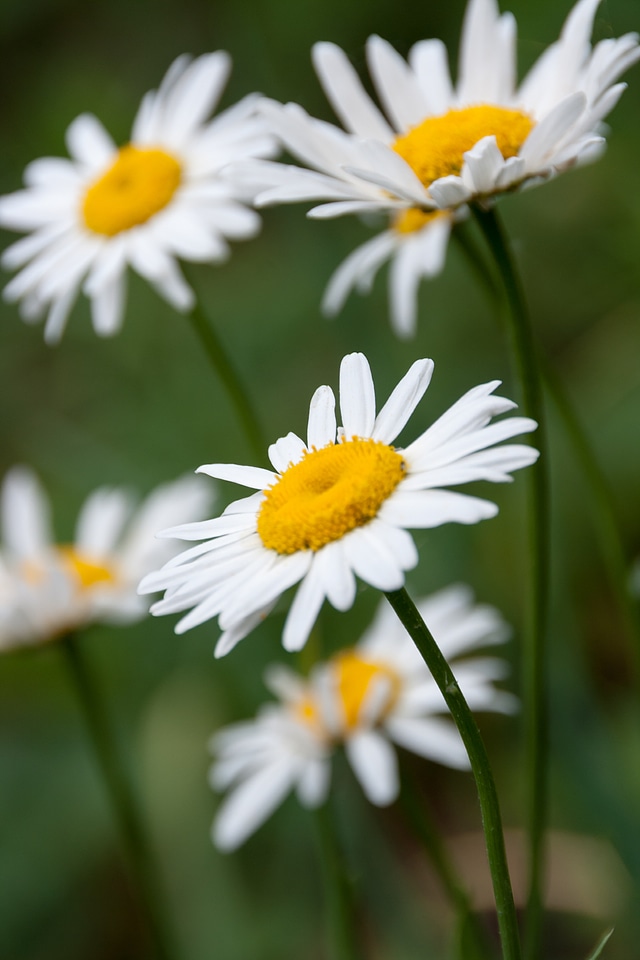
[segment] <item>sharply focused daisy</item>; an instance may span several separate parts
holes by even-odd
[[[22,314],[28,322],[40,320],[46,312],[45,340],[55,342],[62,336],[69,312],[81,288],[90,299],[94,330],[103,337],[116,333],[124,318],[127,266],[142,275],[177,311],[188,311],[194,304],[193,292],[182,276],[177,260],[217,263],[229,255],[227,240],[252,237],[260,227],[259,216],[245,204],[252,198],[234,180],[230,168],[236,161],[268,156],[273,152],[273,139],[266,135],[263,121],[255,117],[255,97],[248,97],[207,123],[220,97],[230,70],[230,56],[220,51],[191,60],[183,55],[172,64],[159,89],[145,95],[135,120],[130,141],[119,149],[94,115],[82,114],[68,128],[66,139],[71,159],[43,158],[31,163],[25,171],[26,189],[0,198],[0,225],[30,234],[6,250],[2,262],[7,269],[20,269],[4,290],[5,300],[20,301]]]
[[[602,119],[612,110],[626,85],[616,82],[622,73],[640,58],[637,33],[600,41],[592,49],[589,38],[599,0],[579,0],[571,12],[557,41],[542,54],[519,86],[516,79],[516,23],[511,13],[500,15],[495,0],[469,0],[462,32],[457,83],[452,84],[445,47],[438,39],[415,43],[406,62],[386,41],[374,35],[367,43],[368,66],[386,117],[370,98],[342,50],[331,43],[317,43],[313,49],[314,64],[322,86],[345,130],[310,117],[299,105],[264,101],[261,111],[288,151],[312,170],[270,162],[250,164],[244,170],[266,187],[257,198],[258,205],[309,200],[326,200],[308,214],[320,218],[382,210],[389,218],[388,228],[351,254],[332,278],[323,301],[326,312],[337,313],[352,288],[367,291],[379,266],[391,258],[390,293],[392,322],[399,335],[411,335],[415,326],[417,286],[421,278],[441,271],[452,224],[470,202],[490,203],[497,195],[545,179],[598,156],[604,145]]]
[[[126,623],[142,618],[149,609],[137,594],[136,588],[141,576],[176,552],[170,543],[156,540],[155,533],[160,525],[201,516],[211,502],[210,494],[198,478],[186,477],[158,488],[134,511],[130,496],[122,489],[100,488],[90,495],[80,511],[73,543],[56,544],[50,526],[48,501],[35,475],[25,467],[15,467],[6,475],[2,488],[1,499],[3,543],[0,553],[0,650],[49,641],[66,632],[95,621]]]
[[[445,702],[415,646],[390,607],[384,603],[360,643],[317,666],[306,681],[284,667],[272,668],[265,677],[268,686],[281,702],[265,705],[254,721],[230,726],[214,736],[210,744],[216,758],[209,779],[214,790],[231,790],[219,809],[213,828],[213,841],[222,849],[234,849],[262,823],[294,788],[302,805],[315,808],[326,798],[330,775],[330,759],[337,746],[344,745],[349,760],[369,800],[378,806],[392,803],[399,794],[397,759],[392,742],[428,759],[456,768],[467,769],[469,760],[453,722],[440,715],[447,712]],[[494,608],[474,604],[470,589],[455,585],[419,602],[418,608],[452,667],[471,710],[511,712],[517,707],[515,697],[493,685],[506,674],[504,661],[493,657],[467,657],[472,650],[506,640],[507,626]]]
[[[217,616],[223,633],[216,646],[217,657],[226,653],[267,615],[283,592],[300,582],[284,627],[283,644],[288,651],[302,648],[325,598],[340,611],[353,605],[357,577],[384,592],[401,588],[405,572],[415,566],[419,555],[408,529],[435,527],[447,522],[474,523],[498,513],[494,503],[443,488],[476,480],[509,481],[511,472],[533,463],[539,454],[528,444],[495,445],[502,441],[537,428],[534,420],[514,416],[490,425],[491,418],[514,409],[514,402],[492,394],[500,381],[480,385],[469,391],[406,449],[392,446],[429,385],[433,369],[432,360],[416,360],[377,415],[374,385],[368,362],[361,353],[344,357],[340,371],[340,408],[342,425],[337,428],[334,393],[329,386],[319,386],[310,403],[306,443],[292,432],[268,448],[273,470],[228,464],[208,464],[198,471],[254,489],[256,493],[230,504],[221,517],[164,531],[166,536],[205,541],[172,559],[163,569],[146,577],[139,588],[144,592],[165,590],[167,595],[150,609],[155,615],[190,610],[176,625],[179,633]]]

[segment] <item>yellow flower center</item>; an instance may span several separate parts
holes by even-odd
[[[338,696],[342,705],[345,730],[352,730],[357,726],[363,704],[374,682],[383,679],[387,682],[387,695],[376,717],[378,721],[388,714],[395,704],[401,691],[402,681],[397,672],[386,664],[366,659],[353,650],[346,650],[333,658],[336,674]]]
[[[290,466],[266,493],[257,518],[257,529],[264,546],[281,554],[291,554],[304,550],[317,551],[374,518],[382,505],[405,476],[405,466],[401,455],[391,447],[375,440],[355,438],[306,453],[301,461]]]
[[[112,236],[146,222],[169,203],[181,181],[182,172],[180,163],[172,156],[163,150],[155,148],[139,148],[129,144],[121,148],[111,167],[87,189],[82,206],[82,213],[86,227],[95,233]]]
[[[441,177],[460,174],[463,164],[463,154],[471,149],[483,137],[494,135],[499,149],[505,159],[517,156],[534,125],[532,118],[522,111],[489,105],[480,105],[459,109],[451,109],[444,115],[427,118],[405,135],[397,137],[392,148],[406,161],[426,187]]]
[[[74,576],[82,590],[88,590],[100,583],[113,583],[116,578],[113,570],[102,563],[96,562],[91,558],[78,552],[73,546],[64,545],[57,548],[62,565],[67,572]]]
[[[449,216],[445,211],[425,211],[418,208],[409,208],[396,215],[393,221],[393,228],[398,232],[402,234],[407,234],[419,231],[429,223],[439,218]]]

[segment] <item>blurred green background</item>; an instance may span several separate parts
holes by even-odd
[[[279,646],[285,603],[229,657],[213,663],[214,622],[177,639],[168,618],[129,629],[94,628],[84,640],[149,819],[185,960],[271,960],[328,958],[312,819],[291,799],[239,853],[225,857],[214,850],[207,836],[216,801],[206,785],[208,735],[221,725],[251,715],[265,696],[260,677],[267,662],[288,659]],[[454,57],[464,3],[441,4],[268,0],[108,0],[2,0],[0,7],[2,147],[0,191],[18,189],[25,164],[41,155],[64,155],[64,129],[79,112],[94,111],[119,142],[125,141],[141,96],[157,84],[175,55],[227,48],[235,63],[223,106],[255,89],[281,100],[297,99],[313,114],[333,120],[309,63],[311,43],[323,39],[339,42],[364,74],[364,42],[372,32],[384,36],[404,55],[418,38],[441,36]],[[550,406],[553,465],[553,589],[550,637],[552,886],[545,947],[546,960],[582,960],[607,926],[617,927],[604,955],[610,960],[637,957],[640,934],[640,718],[633,652],[604,565],[593,501],[566,433]],[[118,338],[102,342],[91,332],[86,301],[78,303],[61,346],[52,349],[5,304],[0,307],[1,473],[17,462],[32,465],[52,497],[58,537],[68,541],[80,502],[99,484],[126,485],[142,493],[205,462],[252,460],[232,412],[187,323],[133,277],[124,328]],[[265,211],[262,236],[236,247],[227,266],[190,268],[189,275],[260,408],[269,438],[305,428],[309,397],[320,382],[337,386],[339,359],[351,349],[368,353],[381,401],[417,356],[436,360],[434,381],[405,435],[411,438],[472,384],[502,377],[506,396],[519,397],[504,339],[476,282],[452,244],[443,276],[421,287],[419,335],[407,344],[394,339],[388,321],[384,270],[369,298],[352,297],[336,321],[319,316],[320,296],[332,270],[370,232],[356,219],[310,223],[301,207]],[[53,646],[33,654],[6,654],[0,662],[0,956],[4,960],[131,960],[147,955],[144,927],[60,652]],[[500,204],[520,261],[539,339],[569,393],[611,486],[629,563],[639,553],[640,269],[640,76],[637,69],[610,122],[609,150],[599,162]],[[371,960],[445,959],[450,946],[450,919],[437,883],[396,810],[373,811],[346,769],[337,766],[333,796],[361,903],[363,929]],[[498,519],[472,528],[448,527],[419,534],[421,564],[408,580],[415,597],[458,580],[471,582],[480,600],[497,605],[515,628],[509,651],[517,691],[524,569],[523,477],[509,487],[477,490],[501,504]],[[485,907],[489,895],[478,846],[479,820],[471,777],[406,758]],[[519,721],[483,719],[508,829],[515,831],[524,822]],[[569,4],[515,0],[521,72],[557,35]],[[323,653],[356,640],[378,602],[374,591],[363,588],[348,615],[325,610],[320,625]],[[638,0],[610,0],[598,11],[595,39],[640,28]],[[510,835],[517,889],[521,875],[516,832]],[[218,507],[237,495],[237,488],[219,486]]]

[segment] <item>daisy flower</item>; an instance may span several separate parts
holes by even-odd
[[[229,850],[238,846],[263,823],[294,788],[301,803],[310,809],[323,803],[329,788],[331,755],[343,744],[349,761],[369,800],[380,807],[394,802],[400,790],[394,743],[420,756],[453,768],[468,769],[467,755],[454,724],[440,715],[448,709],[429,671],[392,609],[384,603],[358,645],[317,666],[307,681],[284,667],[272,667],[264,679],[280,702],[265,705],[253,722],[236,724],[217,733],[210,742],[215,759],[210,776],[211,786],[217,791],[229,790],[213,824],[213,841],[219,848]],[[472,650],[507,639],[507,626],[493,607],[475,605],[470,589],[457,585],[418,602],[419,611],[432,630],[445,656],[450,660],[466,656],[452,667],[471,709],[509,713],[516,709],[517,699],[492,684],[505,675],[505,663],[498,658],[466,657]]]
[[[15,467],[5,477],[1,494],[3,542],[0,558],[0,650],[23,645],[34,645],[54,639],[61,634],[96,621],[127,623],[140,619],[148,612],[148,605],[137,595],[136,588],[141,576],[174,553],[172,545],[154,538],[159,525],[200,516],[207,508],[211,499],[199,478],[187,477],[158,488],[134,511],[129,495],[122,489],[100,488],[90,495],[80,511],[73,544],[57,544],[51,531],[48,501],[35,475],[25,467]]]
[[[303,647],[325,597],[338,610],[350,609],[355,597],[356,577],[385,592],[401,588],[405,572],[417,565],[418,553],[408,528],[430,528],[449,522],[472,524],[498,513],[495,503],[444,488],[477,480],[509,482],[511,472],[533,463],[539,453],[528,445],[513,444],[497,446],[501,441],[536,429],[536,421],[515,416],[490,425],[491,418],[514,408],[513,401],[492,395],[500,381],[483,384],[469,391],[406,449],[392,446],[427,389],[434,368],[431,359],[416,360],[376,416],[375,389],[369,365],[362,353],[344,357],[340,372],[340,406],[342,426],[337,427],[334,394],[329,386],[320,386],[311,399],[306,442],[292,432],[268,448],[273,470],[229,464],[208,464],[198,471],[254,489],[254,494],[230,504],[219,518],[169,529],[163,535],[204,541],[172,559],[163,569],[144,578],[139,589],[143,592],[166,590],[165,596],[150,609],[155,615],[190,610],[175,626],[179,633],[217,616],[222,633],[215,654],[221,657],[263,620],[286,589],[300,583],[284,627],[283,644],[288,651]]]
[[[260,227],[259,216],[244,204],[252,199],[227,170],[237,161],[271,155],[274,141],[265,134],[264,122],[254,116],[255,97],[248,97],[207,123],[207,119],[220,98],[230,70],[230,56],[220,51],[196,58],[180,57],[170,67],[159,89],[145,95],[135,119],[129,143],[118,149],[96,117],[85,113],[74,120],[65,135],[71,159],[43,158],[31,163],[25,170],[26,189],[0,198],[0,225],[30,234],[7,249],[1,262],[7,269],[20,269],[4,290],[5,300],[20,302],[23,318],[29,322],[40,320],[46,312],[45,338],[50,344],[59,340],[80,289],[90,298],[94,330],[103,337],[115,334],[121,326],[125,307],[127,266],[139,273],[178,311],[187,312],[194,304],[194,294],[184,279],[176,260],[219,263],[230,255],[227,240],[253,237]]]
[[[260,110],[289,152],[310,169],[268,162],[247,164],[245,174],[263,183],[257,205],[310,200],[326,201],[308,214],[317,218],[381,211],[388,216],[389,227],[351,254],[334,275],[324,297],[324,308],[330,315],[338,312],[351,289],[368,290],[380,265],[391,259],[390,296],[392,321],[398,335],[410,335],[415,329],[417,285],[422,277],[437,274],[443,266],[450,229],[457,217],[464,216],[468,203],[490,204],[498,195],[544,180],[599,155],[604,145],[602,120],[613,109],[626,85],[616,82],[622,73],[640,58],[637,33],[589,44],[598,0],[579,0],[571,12],[557,41],[545,50],[518,86],[516,79],[516,21],[510,13],[500,14],[495,0],[469,0],[462,31],[457,84],[452,83],[445,46],[437,39],[415,43],[406,62],[386,41],[374,35],[367,43],[368,68],[384,114],[370,98],[342,50],[332,43],[317,43],[313,49],[313,61],[324,91],[345,129],[312,118],[298,105],[265,101]]]

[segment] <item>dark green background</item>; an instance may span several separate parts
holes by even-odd
[[[177,639],[167,618],[132,629],[95,628],[84,640],[149,817],[185,960],[318,960],[327,956],[312,821],[293,799],[237,855],[221,856],[207,838],[216,801],[206,785],[208,735],[220,725],[252,714],[264,697],[260,676],[266,662],[288,659],[279,646],[285,603],[225,661],[213,663],[214,622]],[[228,49],[235,63],[224,105],[255,89],[282,100],[297,99],[312,113],[332,119],[310,65],[310,46],[321,38],[339,42],[363,72],[365,37],[377,31],[404,54],[417,39],[440,35],[455,52],[464,5],[284,0],[233,2],[1,0],[0,103],[3,130],[0,190],[18,189],[25,164],[38,156],[64,154],[64,129],[81,111],[94,111],[119,142],[125,141],[140,99],[179,53]],[[124,329],[113,341],[101,341],[91,331],[86,301],[78,303],[61,346],[46,348],[39,329],[23,326],[13,305],[0,307],[1,473],[16,462],[36,468],[52,497],[59,539],[68,541],[83,497],[100,484],[128,485],[142,493],[207,461],[251,462],[232,412],[189,327],[139,279],[132,279]],[[263,416],[269,438],[305,428],[309,397],[320,382],[337,386],[339,360],[349,350],[367,352],[382,401],[416,356],[435,358],[434,382],[404,436],[408,441],[472,384],[502,377],[506,395],[519,398],[503,336],[476,282],[452,244],[443,276],[421,287],[419,332],[414,342],[397,342],[388,324],[384,270],[369,298],[352,297],[340,317],[329,323],[319,315],[320,296],[333,268],[369,231],[355,219],[318,223],[305,220],[302,206],[266,211],[261,237],[236,247],[228,265],[188,271]],[[639,722],[632,650],[610,588],[596,532],[595,508],[569,441],[552,409],[554,537],[550,680],[553,826],[610,842],[624,880],[612,908],[602,907],[601,894],[616,885],[607,863],[592,857],[590,914],[549,913],[546,960],[582,959],[608,924],[617,927],[604,955],[610,960],[637,957],[640,844]],[[145,956],[144,931],[59,649],[6,656],[0,662],[0,952],[2,960],[116,960]],[[638,412],[640,408],[640,179],[638,127],[640,80],[637,69],[611,121],[608,151],[600,162],[501,203],[521,266],[539,340],[570,394],[611,486],[628,559],[640,552]],[[361,900],[369,957],[390,960],[448,956],[449,920],[437,886],[395,809],[380,813],[367,806],[351,775],[338,764],[334,795]],[[496,604],[515,627],[510,651],[516,688],[524,570],[523,476],[513,486],[476,490],[500,503],[499,518],[473,528],[449,527],[418,534],[422,562],[408,582],[416,596],[457,580],[472,583],[480,599]],[[478,831],[479,823],[470,776],[410,762],[446,832]],[[507,826],[523,823],[522,767],[518,720],[486,719],[482,722],[496,770]],[[549,1],[511,3],[518,20],[521,72],[556,36],[568,7]],[[324,651],[356,641],[378,598],[363,588],[351,613],[323,612]],[[595,37],[617,36],[640,26],[638,0],[611,0],[598,13]],[[557,879],[565,887],[577,881],[564,861]],[[220,486],[219,507],[238,493]]]

